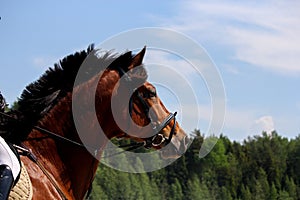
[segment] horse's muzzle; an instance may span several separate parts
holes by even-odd
[[[187,137],[189,136],[184,136],[183,138],[179,139],[178,137],[174,136],[171,140],[171,141],[168,145],[163,148],[161,153],[162,157],[166,159],[169,158],[178,158],[184,154],[188,148],[191,143],[191,140]]]

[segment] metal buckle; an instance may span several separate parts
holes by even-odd
[[[151,142],[152,146],[156,147],[160,145],[166,140],[164,136],[162,134],[159,134],[155,135],[152,139],[152,144]]]

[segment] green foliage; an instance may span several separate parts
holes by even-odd
[[[285,183],[285,188],[289,195],[292,199],[297,199],[297,187],[293,180],[293,178],[288,178],[290,177],[286,176]]]
[[[277,200],[278,199],[278,195],[277,190],[274,183],[271,184],[271,185],[269,197],[270,200]]]
[[[199,149],[203,142],[203,137],[199,130],[194,131],[195,138],[193,143],[184,155],[171,165],[163,169],[153,172],[138,174],[133,174],[120,172],[100,164],[95,180],[91,199],[171,199],[197,200],[208,199],[241,199],[245,200],[268,199],[300,199],[300,137],[289,140],[281,136],[274,132],[270,135],[264,133],[260,136],[250,137],[242,143],[232,142],[226,137],[221,135],[212,151],[205,158],[199,159]],[[142,169],[150,164],[160,164],[155,162],[155,158],[150,158],[154,161],[143,161],[137,157],[135,163],[135,168]],[[120,156],[122,163],[126,163],[126,156]]]
[[[199,193],[203,194],[205,192],[201,191],[201,186],[200,181],[196,175],[194,175],[189,181],[188,179],[187,186],[187,199],[190,200],[200,200],[200,198]],[[209,194],[209,193],[208,189],[206,192]]]
[[[246,200],[251,200],[252,199],[252,195],[250,191],[248,186],[246,186],[242,185],[241,190],[241,196],[240,194],[241,199]]]
[[[174,200],[178,200],[183,199],[183,197],[182,188],[180,183],[176,177],[175,180],[173,184],[171,184],[169,197]]]

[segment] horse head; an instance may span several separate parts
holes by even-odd
[[[120,128],[120,131],[116,137],[123,138],[130,138],[138,142],[143,142],[145,148],[152,149],[161,149],[161,154],[163,158],[178,158],[185,152],[188,146],[189,142],[188,136],[176,121],[176,112],[172,113],[165,107],[157,92],[155,87],[147,81],[147,73],[143,65],[143,58],[145,54],[146,48],[145,48],[134,56],[127,66],[118,66],[114,69],[119,73],[120,79],[115,86],[112,98],[112,106],[111,104],[114,119]]]

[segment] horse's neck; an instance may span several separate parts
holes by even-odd
[[[94,176],[98,163],[96,159],[87,152],[85,148],[73,145],[66,142],[49,137],[39,140],[30,140],[30,138],[42,138],[46,136],[46,134],[35,130],[29,134],[29,139],[25,144],[30,147],[39,161],[54,178],[62,190],[68,193],[68,195],[76,199],[82,198]],[[39,126],[57,134],[78,142],[77,136],[75,136],[76,130],[72,121],[71,105],[67,98],[71,97],[67,97],[51,110],[51,111],[42,121]]]
[[[104,81],[107,85],[100,83],[100,87],[97,88],[97,93],[102,93],[103,95],[95,100],[98,106],[97,112],[105,116],[104,118],[98,115],[98,119],[92,116],[93,112],[85,109],[89,107],[91,98],[95,98],[95,94],[90,93],[95,91],[90,88],[99,80],[95,77],[87,83],[79,86],[73,90],[74,94],[69,94],[56,105],[40,122],[40,126],[50,131],[67,138],[81,143],[74,125],[72,109],[72,97],[78,98],[79,105],[83,112],[80,115],[81,124],[83,124],[87,141],[91,142],[87,145],[102,148],[107,142],[107,137],[99,137],[95,132],[99,124],[106,124],[104,132],[110,129],[109,136],[114,131],[111,124],[107,123],[103,123],[103,120],[108,120],[110,114],[108,110],[109,100],[111,96],[112,87],[115,83],[115,78],[111,77]],[[99,162],[84,148],[61,141],[50,138],[47,138],[39,141],[34,140],[26,142],[40,160],[44,163],[45,167],[55,178],[61,187],[65,187],[65,190],[70,192],[76,199],[82,198],[89,186],[93,178]],[[29,138],[36,138],[45,136],[45,134],[38,131],[33,131],[29,134]]]

